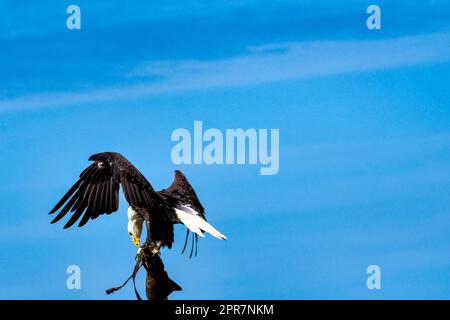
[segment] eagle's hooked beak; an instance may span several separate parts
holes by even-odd
[[[140,239],[141,238],[136,237],[134,234],[130,233],[131,238],[133,243],[135,247],[139,247]]]

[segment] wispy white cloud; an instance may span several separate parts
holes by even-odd
[[[43,93],[36,95],[22,96],[0,101],[0,111],[16,111],[32,108],[53,107],[94,102],[127,99],[192,90],[244,86],[296,79],[305,79],[347,73],[412,66],[422,64],[446,61],[450,61],[450,32],[391,39],[359,41],[316,41],[276,44],[248,48],[246,55],[213,61],[186,60],[182,61],[156,61],[140,64],[124,74],[124,80],[137,77],[159,77],[160,81],[128,86],[102,89],[80,92]]]

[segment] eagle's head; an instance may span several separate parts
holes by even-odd
[[[144,219],[130,206],[128,209],[128,232],[132,240],[133,244],[137,247],[139,246],[141,233],[142,233]]]

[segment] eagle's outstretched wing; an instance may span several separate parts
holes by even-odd
[[[167,188],[157,192],[165,202],[167,207],[171,208],[175,214],[175,219],[173,218],[174,223],[181,223],[185,225],[187,229],[184,246],[182,252],[184,252],[186,248],[190,232],[192,232],[192,242],[190,257],[194,254],[194,248],[197,256],[197,250],[198,236],[204,237],[204,233],[207,232],[219,239],[225,240],[227,238],[206,221],[205,211],[198,198],[194,190],[182,172],[176,169],[174,176],[174,179],[171,185]]]
[[[63,228],[69,228],[81,217],[79,224],[80,227],[86,224],[90,219],[94,219],[103,214],[110,214],[118,210],[119,202],[119,187],[121,184],[126,200],[132,207],[143,208],[151,215],[155,215],[155,217],[150,217],[157,223],[165,220],[162,207],[159,200],[159,196],[147,180],[125,157],[118,153],[112,152],[105,152],[92,155],[89,160],[94,162],[81,173],[78,180],[62,198],[50,212],[51,215],[61,209],[61,210],[51,223],[55,223],[65,216],[69,211],[74,213]],[[172,242],[173,240],[173,227],[172,229]]]
[[[173,197],[177,198],[185,204],[188,204],[206,220],[205,211],[198,198],[194,190],[183,173],[179,170],[175,170],[174,175],[174,179],[172,183],[168,188],[158,191],[159,194],[169,195]]]

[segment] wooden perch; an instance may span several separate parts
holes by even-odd
[[[125,282],[122,286],[113,288],[106,290],[107,295],[123,288],[131,278],[132,279],[136,296],[138,300],[142,300],[135,286],[135,278],[141,266],[143,266],[146,270],[146,294],[147,300],[167,300],[169,295],[174,291],[181,291],[182,289],[179,285],[169,278],[168,274],[164,269],[164,265],[160,257],[160,254],[156,252],[149,231],[149,223],[147,220],[147,238],[145,243],[140,248],[136,257],[136,264],[132,274]]]
[[[174,291],[181,291],[182,289],[179,285],[169,278],[168,274],[164,269],[164,265],[159,255],[160,254],[152,254],[151,246],[147,246],[143,249],[144,261],[144,266],[147,272],[146,279],[146,295],[148,300],[167,300],[168,296]]]

